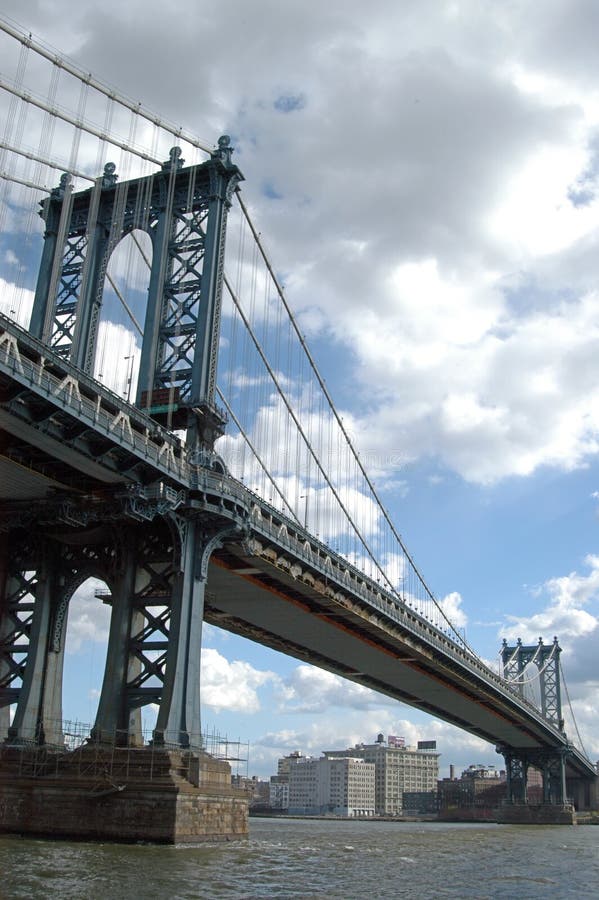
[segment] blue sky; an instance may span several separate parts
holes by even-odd
[[[598,71],[595,41],[599,11],[591,0],[547,0],[542,9],[529,2],[381,0],[367,8],[353,0],[268,2],[182,0],[166,23],[156,0],[104,4],[101,17],[90,0],[78,4],[6,1],[3,12],[107,82],[213,144],[222,132],[231,133],[244,176],[243,194],[286,287],[287,295],[338,406],[348,418],[364,459],[372,460],[394,521],[437,597],[451,597],[471,643],[486,660],[495,660],[502,638],[561,640],[565,673],[585,748],[593,759],[599,758],[597,710],[599,631],[598,460],[599,446],[599,201],[597,197]],[[378,731],[438,740],[443,766],[499,761],[485,744],[411,710],[209,627],[204,644],[203,722],[251,744],[250,772],[265,776],[275,770],[276,757],[295,749],[310,753],[373,738]],[[72,648],[69,664],[76,673],[102,654],[102,615],[88,596],[71,612]],[[14,280],[14,250],[3,244],[0,278]],[[86,719],[90,701],[68,696],[69,714]],[[87,692],[100,687],[95,673]],[[162,64],[148,67],[148,54]]]

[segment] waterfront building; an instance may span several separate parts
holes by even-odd
[[[373,765],[375,769],[375,807],[376,815],[387,816],[402,816],[404,793],[417,794],[435,794],[437,789],[439,755],[436,751],[436,741],[420,741],[416,748],[405,745],[404,739],[390,734],[386,741],[383,735],[379,734],[375,743],[371,744],[360,743],[349,749],[336,751],[325,751],[325,758],[332,759],[353,756]]]
[[[271,776],[269,784],[269,804],[272,810],[287,811],[289,807],[289,776],[288,775],[275,775]]]
[[[232,775],[231,780],[233,786],[243,789],[248,795],[249,808],[256,809],[266,809],[269,805],[269,783],[256,777],[258,776],[247,777],[239,775]]]
[[[289,807],[289,778],[290,766],[299,759],[303,758],[301,751],[297,750],[290,754],[279,759],[277,766],[277,774],[270,777],[269,798],[270,807],[274,810],[287,811]]]
[[[438,792],[436,791],[417,792],[403,791],[403,803],[402,814],[405,816],[427,816],[436,815],[438,811]]]
[[[277,765],[277,776],[282,778],[289,777],[290,766],[298,759],[302,758],[302,754],[300,750],[296,750],[286,756],[279,759]]]
[[[505,780],[506,774],[504,770],[499,770],[493,765],[472,764],[462,771],[461,779],[501,779]]]
[[[495,766],[476,764],[468,767],[462,771],[460,778],[451,777],[438,781],[438,801],[440,812],[446,814],[452,810],[471,807],[492,808],[500,804],[506,796],[506,774],[504,770],[497,770]],[[453,772],[452,766],[449,772]]]
[[[366,762],[362,759],[347,756],[340,758],[327,758],[297,757],[290,761],[289,776],[289,813],[299,815],[333,815],[347,817],[372,817],[375,813],[375,766]]]

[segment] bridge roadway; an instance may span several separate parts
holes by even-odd
[[[186,509],[191,514],[240,526],[245,539],[229,542],[212,554],[208,574],[204,619],[221,627],[328,670],[446,720],[492,743],[523,751],[568,749],[567,775],[594,777],[594,767],[540,712],[483,663],[405,603],[359,571],[291,519],[254,494],[234,478],[187,459],[177,436],[57,355],[10,320],[0,314],[0,525],[10,523],[23,507],[59,508],[62,523],[74,522],[72,509],[83,500],[93,506],[99,498],[126,496],[131,515],[143,515],[144,505],[162,503],[162,509]]]

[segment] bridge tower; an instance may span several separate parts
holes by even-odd
[[[138,478],[125,457],[116,467],[114,488],[88,493],[84,483],[45,501],[37,521],[26,508],[13,517],[0,563],[0,708],[10,743],[65,744],[61,730],[62,669],[68,604],[76,588],[92,575],[108,583],[112,609],[106,668],[92,739],[99,743],[141,743],[141,707],[152,702],[158,706],[153,746],[200,749],[200,656],[204,593],[209,556],[225,536],[236,537],[230,518],[201,514],[193,497]],[[41,205],[45,227],[44,244],[29,333],[83,373],[92,375],[108,259],[120,240],[136,228],[149,233],[153,251],[136,404],[157,424],[185,430],[187,459],[215,472],[224,470],[213,444],[224,431],[226,416],[215,404],[215,394],[226,221],[233,193],[243,176],[232,162],[229,137],[223,135],[210,159],[187,169],[176,146],[159,172],[121,183],[110,163],[90,190],[74,193],[68,175]],[[116,420],[120,429],[131,432],[126,403],[121,403]],[[12,722],[8,727],[8,708],[17,705]],[[64,389],[80,391],[72,377]],[[83,440],[83,431],[71,434],[74,442]]]
[[[545,645],[540,637],[537,645],[524,646],[519,638],[515,646],[509,646],[504,638],[501,653],[503,677],[516,688],[523,698],[527,681],[539,679],[541,713],[552,725],[563,733],[564,727],[561,704],[560,660],[561,649],[556,636],[551,645]],[[566,777],[567,746],[561,752],[498,747],[506,762],[508,803],[526,804],[528,800],[528,770],[531,766],[541,771],[543,782],[543,803],[562,805],[567,802]],[[532,678],[527,675],[531,666],[536,668],[536,672]]]

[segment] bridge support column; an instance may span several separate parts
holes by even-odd
[[[565,763],[564,758],[562,754],[553,756],[546,756],[542,761],[541,769],[543,781],[543,799],[545,803],[561,804],[566,802]]]
[[[0,649],[7,640],[9,632],[9,626],[7,604],[8,558],[8,541],[4,539],[0,548]],[[10,692],[5,687],[3,692],[0,688],[0,742],[7,737],[10,721]],[[7,683],[10,676],[9,662],[4,653],[0,652],[0,685]]]
[[[141,731],[141,710],[138,706],[132,710],[127,702],[125,686],[140,671],[141,663],[130,651],[131,636],[140,630],[141,613],[134,608],[135,584],[137,574],[135,537],[130,533],[123,541],[123,570],[116,576],[112,590],[112,609],[104,678],[95,722],[91,734],[92,740],[102,743],[120,743],[140,746],[143,742]]]
[[[498,752],[502,753],[506,761],[507,785],[507,803],[497,809],[498,821],[508,824],[575,824],[575,808],[567,802],[565,779],[567,749],[551,751],[517,750],[511,748],[497,747]],[[530,803],[527,794],[527,771],[529,766],[533,766],[542,772],[543,782],[543,803]]]
[[[54,679],[56,659],[52,659],[51,634],[53,619],[61,588],[59,584],[59,570],[56,557],[56,548],[51,544],[45,548],[39,567],[35,598],[31,597],[33,607],[30,624],[27,663],[24,669],[19,697],[13,721],[8,730],[8,737],[11,742],[23,742],[48,743],[59,745],[63,742],[61,719],[61,690],[55,691]]]
[[[567,786],[567,795],[577,811],[585,810],[589,810],[593,808],[592,799],[592,783],[590,780],[579,778],[568,779]]]
[[[71,188],[67,176],[63,176],[59,187],[54,189],[42,204],[41,215],[45,222],[44,242],[29,329],[30,333],[41,340],[49,341],[52,309],[50,308],[54,300],[51,294],[54,273],[57,268],[62,250],[62,243],[65,237],[66,219],[70,214],[69,203]],[[61,240],[59,243],[59,230],[61,234]]]
[[[510,751],[504,750],[503,753],[506,764],[507,794],[507,803],[527,804],[527,777],[528,761],[523,757],[517,756]]]
[[[201,643],[205,588],[209,555],[219,541],[205,535],[198,522],[191,518],[178,523],[182,535],[180,569],[173,586],[170,628],[163,692],[154,735],[155,743],[166,745],[201,748],[200,683]]]

